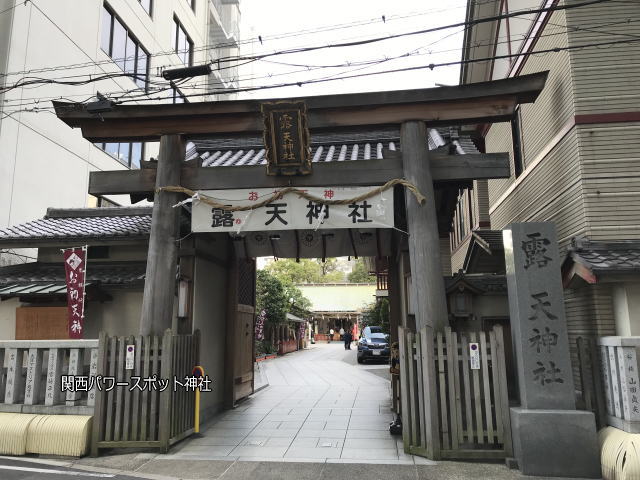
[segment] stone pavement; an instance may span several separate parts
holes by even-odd
[[[404,454],[400,437],[392,437],[387,428],[393,417],[390,408],[390,382],[379,375],[373,374],[370,370],[389,370],[386,365],[359,366],[355,360],[356,350],[345,351],[341,343],[314,345],[310,350],[293,353],[261,364],[270,386],[259,392],[233,410],[223,413],[213,420],[200,438],[187,440],[175,448],[164,458],[171,459],[294,461],[344,463],[430,464],[428,460]]]
[[[201,438],[188,439],[175,446],[169,454],[139,453],[112,454],[96,458],[85,458],[63,462],[38,460],[63,467],[159,480],[181,479],[262,480],[352,480],[357,477],[372,480],[392,479],[433,480],[542,480],[537,477],[524,477],[517,471],[509,470],[501,463],[459,462],[435,462],[404,454],[401,442],[388,434],[388,423],[392,417],[389,411],[389,394],[388,367],[384,365],[357,365],[354,351],[344,351],[341,344],[317,344],[311,349],[264,362],[261,366],[271,385],[259,392],[232,411],[224,412],[207,425]]]

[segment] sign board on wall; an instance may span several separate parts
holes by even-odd
[[[473,370],[479,370],[480,366],[479,343],[469,343],[469,350],[470,368]]]
[[[292,192],[287,194],[282,198],[254,210],[232,212],[218,208],[213,208],[202,201],[194,200],[192,212],[192,232],[235,232],[252,231],[357,228],[394,228],[393,190],[390,189],[363,200],[342,205],[326,205],[308,200]],[[243,206],[257,204],[272,195],[276,190],[264,188],[236,190],[217,190],[198,192],[212,198],[219,203],[231,206]],[[368,192],[377,187],[304,187],[300,189],[315,197],[329,200],[352,199]]]

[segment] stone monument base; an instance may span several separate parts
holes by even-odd
[[[522,473],[528,475],[565,477],[601,478],[600,455],[594,414],[590,412],[574,410],[532,410],[520,408],[511,408],[511,423],[514,453]]]

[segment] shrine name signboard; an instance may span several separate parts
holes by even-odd
[[[261,207],[246,211],[233,211],[212,207],[203,201],[195,199],[193,203],[192,216],[192,232],[232,232],[239,233],[246,231],[304,230],[352,228],[394,228],[393,190],[391,189],[363,200],[349,202],[343,205],[328,205],[303,198],[294,191]],[[215,190],[198,192],[226,206],[245,206],[256,205],[273,195],[277,190],[262,188],[237,190]],[[329,200],[353,199],[366,193],[377,187],[300,187],[301,190],[317,198]]]
[[[264,122],[264,134],[265,156],[267,160],[267,175],[306,175],[311,173],[310,136],[307,124],[306,107],[303,101],[279,101],[277,102],[266,102],[261,105]]]

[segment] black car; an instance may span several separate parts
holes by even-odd
[[[383,333],[381,327],[371,326],[363,328],[360,340],[358,341],[357,358],[358,363],[364,363],[365,360],[378,360],[388,362],[390,355],[390,348],[387,334]]]

